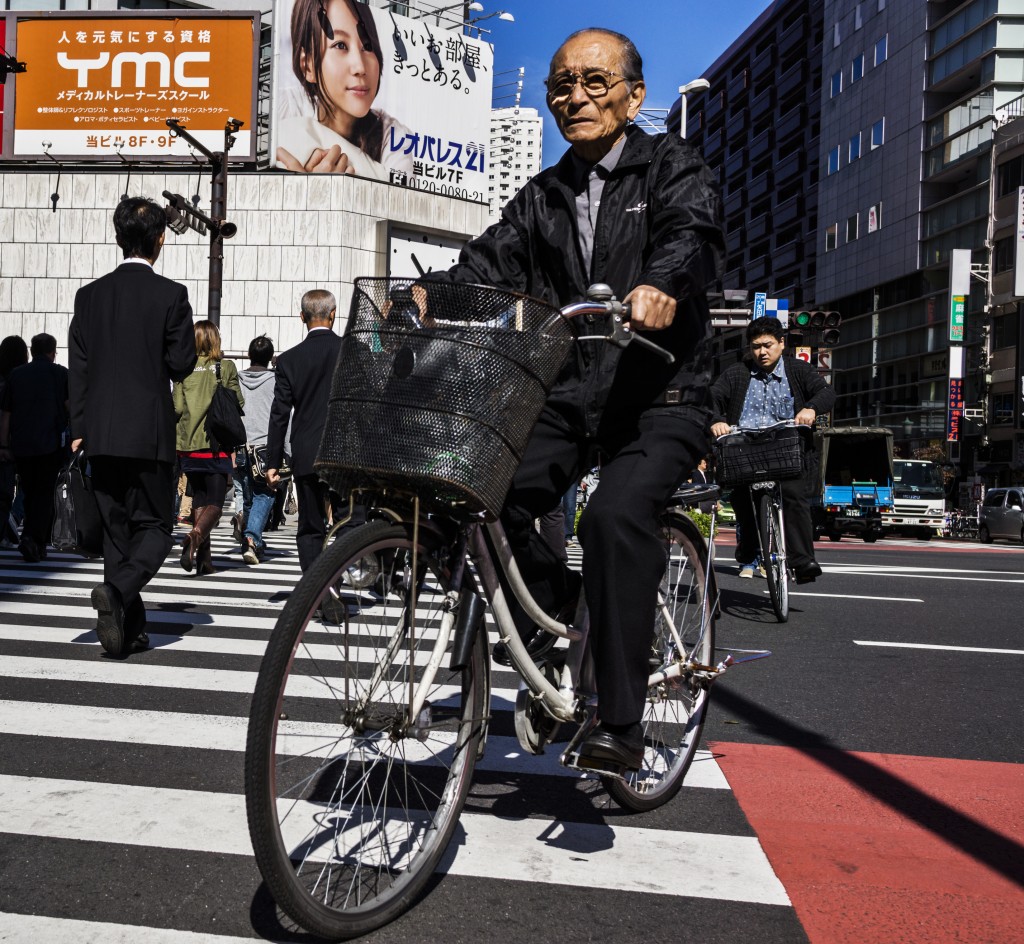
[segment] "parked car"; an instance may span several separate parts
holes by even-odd
[[[724,501],[720,501],[717,516],[719,523],[725,525],[734,525],[736,521],[736,515],[730,503]]]
[[[1013,487],[1009,488],[992,488],[986,494],[979,515],[978,538],[984,543],[988,543],[997,538],[1024,542],[1024,488]]]

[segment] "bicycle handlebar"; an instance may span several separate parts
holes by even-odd
[[[603,340],[625,349],[630,343],[637,343],[661,357],[670,365],[676,361],[673,354],[643,335],[631,329],[628,323],[631,312],[630,302],[616,300],[608,287],[598,283],[588,289],[589,300],[571,304],[561,309],[562,316],[568,319],[582,315],[611,315],[611,329],[608,334],[598,335],[580,335],[577,340]]]

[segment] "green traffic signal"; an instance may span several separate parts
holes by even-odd
[[[800,311],[796,313],[794,320],[796,325],[800,327],[806,327],[810,325],[812,313],[808,311]]]

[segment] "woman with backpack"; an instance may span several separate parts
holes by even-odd
[[[176,445],[182,471],[186,474],[193,496],[193,528],[184,540],[180,561],[184,570],[204,575],[215,573],[209,538],[221,515],[228,484],[231,480],[235,444],[220,445],[212,441],[206,423],[217,387],[222,386],[236,395],[240,407],[245,405],[236,365],[223,357],[219,330],[212,322],[205,320],[194,323],[198,359],[194,371],[182,381],[175,383],[173,393],[174,407],[178,419]]]

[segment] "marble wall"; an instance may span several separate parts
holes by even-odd
[[[266,333],[280,352],[300,341],[304,331],[298,316],[299,298],[309,288],[325,288],[337,295],[341,320],[347,312],[354,277],[386,274],[385,248],[381,236],[386,221],[471,237],[486,228],[488,206],[350,176],[231,172],[228,183],[228,219],[239,227],[235,238],[225,241],[221,328],[225,351],[244,354],[252,337]],[[56,213],[50,200],[57,180],[56,167],[51,174],[10,169],[0,173],[0,334],[20,334],[27,340],[44,330],[58,338],[58,362],[66,363],[66,339],[76,291],[83,284],[114,269],[122,257],[114,242],[112,212],[127,184],[130,195],[144,195],[163,203],[163,189],[190,197],[197,189],[197,174],[147,172],[117,173],[102,169],[62,174]],[[207,315],[209,238],[190,231],[180,236],[168,230],[156,271],[185,284],[197,319]],[[204,172],[199,187],[201,211],[210,212],[210,177]]]

